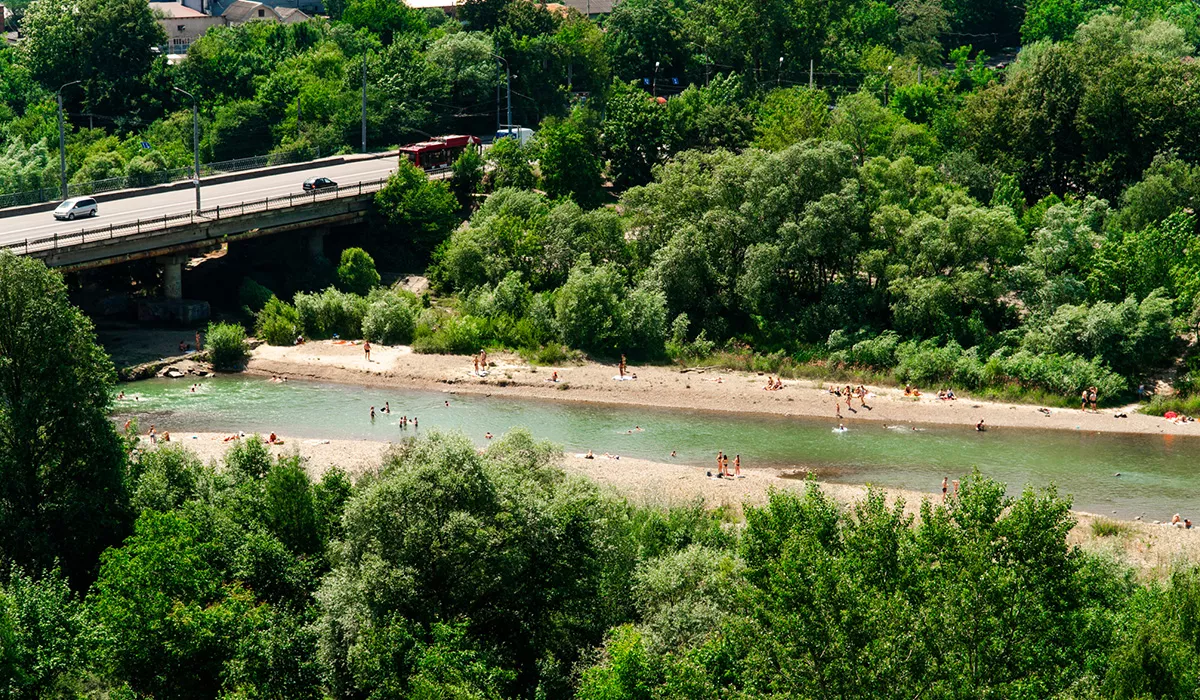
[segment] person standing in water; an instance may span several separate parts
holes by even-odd
[[[370,408],[370,418],[373,422],[374,421],[376,417],[376,413],[375,408],[376,407],[372,406]]]

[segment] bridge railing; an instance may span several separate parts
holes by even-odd
[[[0,250],[11,250],[18,254],[25,254],[52,251],[91,242],[109,240],[125,236],[165,231],[177,227],[239,218],[246,215],[359,196],[379,191],[387,184],[387,178],[322,189],[245,201],[235,204],[218,206],[198,211],[191,211],[79,230],[73,232],[59,233],[0,246]]]

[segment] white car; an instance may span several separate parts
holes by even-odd
[[[91,197],[75,197],[63,201],[53,212],[55,218],[59,220],[73,220],[77,218],[96,216],[98,212],[97,204],[95,199]]]

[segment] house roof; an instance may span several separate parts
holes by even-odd
[[[220,15],[227,19],[230,24],[238,24],[249,21],[260,19],[260,15],[257,10],[264,10],[264,14],[261,19],[278,20],[282,19],[275,9],[260,2],[255,2],[251,0],[234,0]]]
[[[592,14],[611,14],[614,0],[557,0],[557,3],[572,8],[585,15]]]
[[[404,0],[409,7],[416,9],[441,9],[445,11],[453,11],[459,3],[459,0]]]
[[[310,19],[309,15],[297,8],[281,7],[277,7],[275,12],[279,15],[281,23],[290,24],[303,22]]]
[[[155,2],[153,1],[148,3],[151,9],[160,11],[165,17],[172,18],[189,18],[206,17],[207,15],[196,10],[185,6],[177,2]]]

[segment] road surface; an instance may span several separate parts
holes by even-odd
[[[0,219],[0,246],[59,233],[77,232],[82,229],[123,223],[191,211],[195,205],[195,190],[188,188],[106,201],[104,194],[96,195],[98,215],[94,218],[71,221],[56,221],[51,211],[37,212]],[[396,167],[396,156],[350,162],[337,165],[318,165],[310,169],[270,175],[201,187],[203,209],[302,191],[302,182],[309,177],[326,176],[343,186],[386,178]]]

